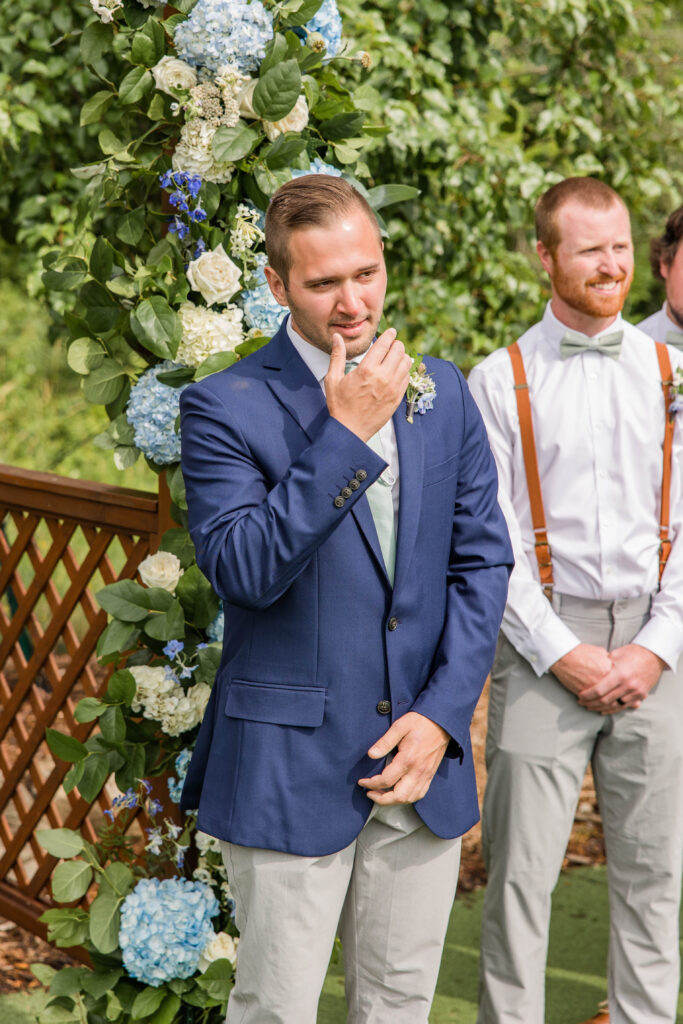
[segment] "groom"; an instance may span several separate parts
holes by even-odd
[[[497,477],[482,421],[459,371],[448,362],[425,360],[437,392],[433,408],[408,423],[405,397],[411,362],[392,328],[375,337],[387,287],[382,241],[375,216],[363,197],[341,178],[310,174],[287,183],[273,195],[266,218],[267,278],[273,295],[290,313],[269,345],[228,369],[187,388],[181,398],[183,469],[198,563],[224,602],[226,627],[221,665],[185,784],[183,807],[199,807],[199,827],[222,841],[241,936],[236,976],[226,1018],[230,1024],[315,1024],[318,1001],[337,930],[343,941],[350,1022],[420,1024],[427,1021],[458,872],[461,835],[479,818],[468,726],[494,654],[512,560],[507,531],[496,501]]]

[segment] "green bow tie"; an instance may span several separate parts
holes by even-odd
[[[623,334],[623,330],[618,330],[611,333],[602,335],[594,339],[574,330],[568,330],[560,341],[560,355],[563,360],[577,354],[589,351],[595,351],[615,359],[619,358]]]
[[[668,331],[665,339],[667,343],[680,350],[683,351],[683,332]]]

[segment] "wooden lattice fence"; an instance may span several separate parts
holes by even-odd
[[[170,524],[168,493],[162,477],[159,495],[0,465],[0,914],[39,935],[46,933],[38,918],[52,903],[48,882],[56,861],[35,841],[35,829],[55,827],[81,828],[86,838],[93,840],[104,811],[111,806],[112,783],[108,783],[91,806],[74,791],[66,795],[61,785],[69,765],[56,759],[45,742],[45,729],[51,726],[85,741],[96,723],[76,723],[72,713],[81,697],[100,695],[110,674],[95,663],[94,650],[107,619],[93,596],[104,585],[134,575],[140,561],[158,546],[158,538]]]

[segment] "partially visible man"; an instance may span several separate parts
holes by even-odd
[[[683,437],[669,416],[671,365],[681,366],[683,355],[652,340],[620,316],[634,272],[629,212],[615,191],[591,178],[569,178],[547,191],[536,204],[537,250],[551,283],[551,298],[542,319],[508,349],[495,352],[470,373],[470,387],[484,417],[499,471],[501,500],[511,533],[516,560],[492,676],[487,747],[488,781],[483,810],[483,842],[488,875],[482,930],[479,1024],[543,1024],[545,965],[552,893],[560,871],[586,767],[591,762],[604,827],[610,900],[609,1009],[593,1020],[615,1024],[674,1024],[679,982],[678,924],[683,852],[683,672],[675,670],[683,645]]]
[[[493,657],[512,557],[505,523],[497,504],[497,475],[481,417],[458,370],[446,361],[427,359],[434,408],[409,417],[406,397],[411,361],[392,328],[376,337],[387,281],[379,224],[364,198],[341,178],[313,174],[288,182],[273,195],[266,217],[267,277],[273,295],[291,311],[270,343],[236,365],[187,388],[181,398],[183,472],[198,563],[224,601],[226,630],[221,664],[185,783],[183,806],[199,808],[199,828],[219,838],[235,900],[240,939],[235,984],[228,1006],[228,1024],[312,1024],[338,926],[344,946],[348,1021],[361,1024],[426,1024],[458,873],[461,835],[479,818],[468,725]]]
[[[662,236],[651,241],[650,256],[652,271],[655,277],[664,281],[666,292],[666,299],[661,309],[639,323],[639,328],[655,340],[665,342],[683,351],[683,244],[683,205],[669,216]]]

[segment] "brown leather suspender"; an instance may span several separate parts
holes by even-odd
[[[551,598],[554,583],[552,565],[552,554],[548,537],[538,467],[529,390],[522,356],[517,341],[507,348],[512,366],[522,448],[535,542],[535,548],[540,580],[546,597]],[[669,536],[670,496],[674,418],[668,413],[672,397],[673,374],[666,344],[655,342],[665,406],[665,424],[659,533],[660,542],[659,557],[659,584],[671,549]]]

